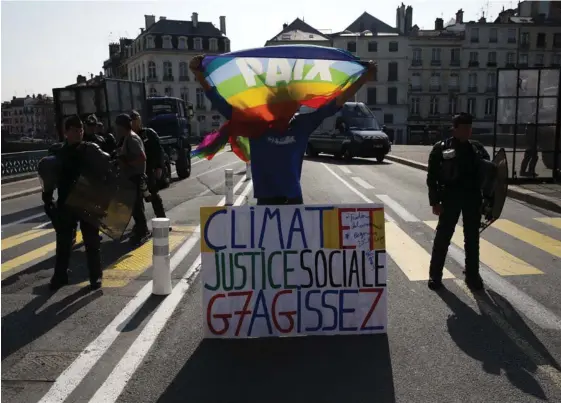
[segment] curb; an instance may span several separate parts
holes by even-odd
[[[4,201],[10,200],[21,197],[27,196],[32,194],[39,193],[43,190],[42,189],[41,187],[34,187],[36,188],[32,188],[17,192],[11,193],[6,195],[2,195],[1,199],[2,203]]]
[[[16,182],[37,177],[37,172],[32,172],[30,173],[17,175],[9,176],[6,177],[1,179],[1,184],[7,184]]]
[[[510,185],[508,189],[507,196],[513,199],[519,200],[550,211],[558,213],[561,213],[561,202],[556,199],[542,195],[536,192],[524,189],[514,185]],[[425,171],[428,169],[428,165],[420,162],[400,157],[389,155],[387,155],[385,159],[398,163]]]

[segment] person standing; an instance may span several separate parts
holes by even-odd
[[[310,134],[321,124],[324,119],[338,112],[343,106],[359,89],[368,80],[375,75],[377,67],[375,63],[369,62],[366,73],[328,104],[310,113],[296,115],[291,121],[287,130],[279,130],[272,128],[258,138],[250,138],[251,167],[254,190],[254,194],[258,205],[303,204],[303,199],[300,181],[304,156]],[[214,108],[218,110],[226,119],[231,119],[232,107],[221,98],[214,87],[210,86],[203,74],[201,66],[204,55],[193,57],[190,64],[190,68],[205,91]]]
[[[116,150],[117,146],[117,144],[114,136],[110,132],[106,132],[104,131],[104,127],[102,122],[98,121],[96,127],[96,134],[104,139],[106,147],[104,151],[112,155],[112,153]]]
[[[98,128],[97,130],[97,125],[98,121],[95,115],[91,114],[86,118],[85,122],[85,126],[83,140],[89,142],[97,144],[104,152],[109,152],[107,149],[107,145],[103,137],[97,134]]]
[[[439,217],[431,257],[428,287],[433,290],[441,289],[444,264],[450,242],[461,213],[462,217],[465,243],[465,281],[467,286],[474,290],[480,290],[484,287],[479,271],[479,235],[482,199],[479,169],[481,159],[490,160],[490,156],[482,145],[478,142],[470,139],[472,131],[472,116],[466,113],[461,113],[453,118],[453,136],[435,144],[430,154],[428,163],[427,182],[430,203],[433,213]]]
[[[50,289],[56,290],[69,283],[68,275],[69,261],[73,243],[74,232],[78,222],[79,223],[85,245],[90,284],[93,290],[98,289],[102,286],[102,273],[100,253],[100,243],[99,228],[76,216],[65,203],[79,176],[89,169],[86,156],[88,144],[83,141],[83,124],[78,116],[74,115],[65,120],[65,142],[56,155],[59,164],[57,184],[58,192],[58,198],[55,206],[53,202],[47,201],[51,206],[51,208],[56,208],[56,256],[54,274],[50,281]],[[108,160],[110,156],[102,152],[97,145],[90,145],[93,152],[103,153]]]
[[[144,199],[148,193],[145,174],[146,170],[146,155],[143,142],[137,134],[132,131],[132,120],[130,116],[126,114],[122,114],[117,117],[115,122],[117,134],[119,141],[118,155],[121,162],[121,168],[125,177],[129,178],[136,186],[136,197],[132,215],[135,222],[130,240],[133,245],[139,245],[146,241],[150,236],[145,215],[144,203]]]
[[[165,210],[163,204],[163,200],[159,194],[160,184],[164,170],[165,163],[164,152],[157,134],[153,129],[142,126],[141,116],[136,110],[131,111],[132,125],[132,129],[141,139],[144,145],[146,156],[146,174],[148,181],[148,189],[151,195],[151,203],[156,217],[161,218],[166,218]]]

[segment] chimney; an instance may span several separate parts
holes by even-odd
[[[286,24],[285,22],[283,25],[283,30],[287,28],[288,26],[287,22]]]
[[[86,81],[86,77],[81,75],[78,75],[76,80],[77,84],[85,83]]]
[[[33,94],[32,97],[34,100],[36,98],[35,94]]]
[[[410,6],[409,5],[406,9],[405,16],[405,33],[408,34],[411,32],[413,25],[412,23],[413,19],[413,8]]]
[[[143,34],[145,29],[141,27],[140,29],[140,33]]]
[[[192,24],[194,28],[197,28],[198,24],[198,13],[194,12],[192,14],[192,19],[191,17]]]
[[[226,17],[224,16],[220,16],[220,30],[223,35],[226,35]]]
[[[94,78],[94,74],[92,73],[90,73],[90,79],[93,79]]]
[[[166,20],[166,17],[164,16],[160,16],[159,20],[161,21],[162,20]]]
[[[486,23],[486,19],[484,15],[478,20],[478,23]]]
[[[437,31],[443,30],[443,19],[441,18],[436,18],[435,23],[435,30],[439,30]]]
[[[145,27],[147,31],[153,24],[155,24],[155,16],[153,15],[145,15]]]
[[[456,14],[456,23],[459,24],[463,24],[463,11],[461,8]]]

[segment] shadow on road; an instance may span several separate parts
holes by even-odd
[[[51,298],[55,298],[47,286],[42,286],[36,292],[40,294],[22,308],[2,317],[2,326],[1,330],[2,340],[2,360],[11,355],[43,335],[87,305],[97,299],[102,295],[102,291],[90,292],[89,287],[85,287],[76,291],[76,292],[50,304],[44,308]]]
[[[388,340],[386,335],[361,336],[338,336],[254,339],[236,340],[203,340],[197,349],[160,398],[158,403],[184,402],[186,398],[199,403],[212,402],[292,402],[296,401],[315,402],[345,402],[374,401],[378,403],[395,402],[395,396]]]
[[[384,161],[380,163],[375,160],[368,159],[362,158],[358,158],[356,157],[350,160],[338,159],[332,156],[324,155],[319,155],[321,156],[315,157],[304,156],[304,159],[308,161],[319,162],[332,165],[392,165],[391,162]]]
[[[44,209],[42,205],[37,206],[21,210],[15,211],[17,212],[2,215],[1,218],[2,224],[3,226],[27,217],[35,215],[40,213],[44,213]],[[33,224],[47,222],[48,218],[45,216],[40,216],[42,217],[37,217],[25,222],[28,223],[35,223]]]
[[[444,289],[438,294],[454,313],[448,317],[447,323],[449,334],[456,344],[469,356],[481,362],[482,367],[485,372],[499,376],[504,372],[510,383],[525,393],[543,400],[547,399],[546,394],[539,383],[532,374],[537,372],[537,365],[506,333],[489,315],[490,310],[502,317],[523,336],[526,343],[545,357],[549,362],[537,363],[553,365],[558,368],[559,366],[509,303],[493,291],[484,292],[473,294],[482,313],[476,312],[450,291]]]

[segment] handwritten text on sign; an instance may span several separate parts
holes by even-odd
[[[204,320],[206,337],[261,337],[287,335],[379,333],[386,331],[387,321],[386,262],[383,205],[371,204],[367,205],[319,206],[283,206],[201,207],[201,240]]]

